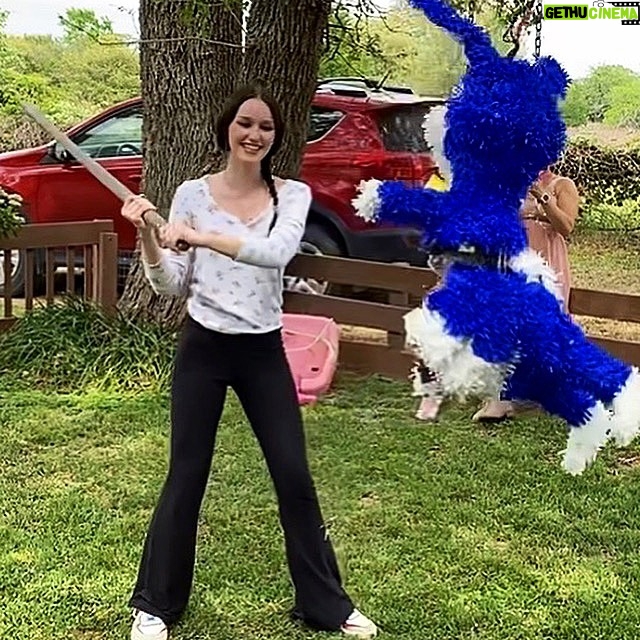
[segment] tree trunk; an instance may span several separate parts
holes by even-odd
[[[330,10],[330,0],[252,0],[249,18],[244,59],[240,49],[204,42],[197,37],[237,44],[241,42],[241,0],[208,3],[204,0],[140,0],[142,97],[145,105],[143,132],[144,146],[144,193],[166,213],[176,187],[184,180],[200,175],[213,150],[215,118],[223,101],[236,87],[238,79],[263,82],[282,106],[287,129],[283,146],[275,160],[274,171],[284,177],[297,177],[302,150],[306,141],[309,107],[315,91],[323,38]],[[127,318],[153,321],[172,328],[179,325],[184,317],[185,309],[184,300],[155,296],[145,279],[140,261],[136,258],[127,279],[127,284],[119,305],[121,311]]]
[[[267,87],[282,107],[286,128],[286,134],[282,148],[275,159],[274,171],[283,177],[296,177],[307,133],[309,108],[315,91],[324,35],[331,7],[331,0],[252,0],[247,29],[247,46],[243,67],[243,81],[260,81]]]
[[[143,191],[166,218],[176,187],[182,182],[202,175],[214,149],[214,124],[222,103],[232,90],[240,71],[242,56],[240,47],[210,42],[215,41],[236,45],[241,44],[242,0],[228,0],[224,3],[187,0],[140,0],[141,47],[141,94],[144,105],[143,137],[144,143]],[[151,320],[173,328],[184,318],[184,299],[156,296],[146,281],[137,252],[119,306],[122,313],[128,318]]]

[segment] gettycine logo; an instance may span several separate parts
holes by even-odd
[[[543,15],[546,20],[577,20],[610,19],[620,20],[622,25],[636,25],[640,24],[640,1],[618,1],[606,2],[603,0],[594,0],[593,5],[583,4],[564,4],[544,5]]]

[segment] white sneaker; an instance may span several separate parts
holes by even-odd
[[[376,637],[377,633],[377,628],[375,623],[362,614],[358,609],[354,609],[354,610],[341,627],[341,632],[345,635],[365,640]]]
[[[134,613],[134,619],[131,631],[131,640],[168,640],[168,629],[165,623],[159,617],[137,610]]]

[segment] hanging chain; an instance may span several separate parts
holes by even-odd
[[[535,15],[535,39],[534,58],[537,59],[540,57],[541,49],[541,33],[542,27],[543,13],[542,0],[537,0]]]

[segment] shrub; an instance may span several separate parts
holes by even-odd
[[[156,326],[128,320],[120,316],[109,317],[93,304],[71,295],[60,302],[49,307],[38,307],[21,318],[11,330],[0,335],[0,375],[15,385],[54,387],[59,391],[70,391],[79,389],[140,390],[166,385],[169,379],[176,334]]]
[[[16,233],[23,222],[23,219],[21,215],[22,199],[20,195],[6,191],[0,186],[0,238],[6,237]]]

